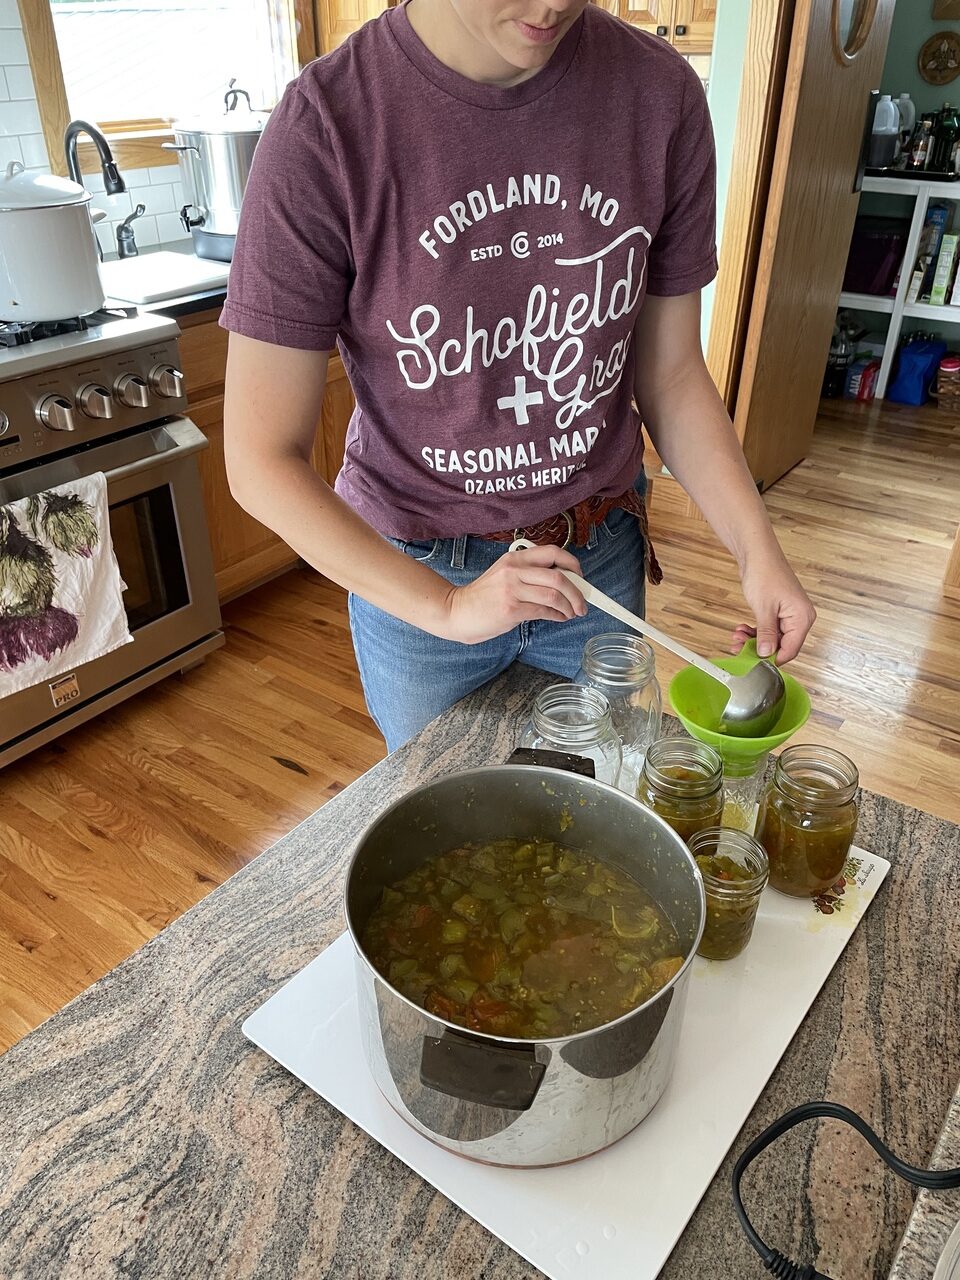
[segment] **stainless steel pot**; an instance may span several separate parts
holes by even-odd
[[[103,306],[104,294],[99,272],[97,245],[89,209],[90,195],[81,185],[55,176],[28,172],[19,161],[11,161],[0,175],[0,323],[32,323],[60,320],[89,314]]]
[[[395,1110],[422,1134],[453,1152],[495,1165],[538,1167],[573,1161],[608,1146],[638,1126],[660,1098],[672,1073],[691,963],[704,927],[705,907],[702,879],[686,846],[666,822],[632,798],[603,782],[529,764],[477,768],[421,786],[390,807],[364,834],[354,854],[346,881],[346,919],[355,947],[361,1031],[366,1056],[377,1085]],[[360,941],[368,918],[380,901],[382,890],[426,860],[468,841],[506,839],[557,839],[627,871],[666,909],[678,933],[686,962],[672,981],[645,1004],[616,1021],[565,1039],[529,1041],[472,1033],[427,1013],[401,995],[371,965]]]
[[[193,238],[195,254],[202,258],[228,262],[232,260],[242,200],[255,149],[269,115],[251,110],[246,91],[231,89],[225,97],[225,112],[221,117],[205,120],[173,122],[175,142],[163,144],[163,149],[177,152],[187,202],[180,211],[181,221]],[[246,99],[246,109],[236,110],[237,103],[240,96]]]

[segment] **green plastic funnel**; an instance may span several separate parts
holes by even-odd
[[[728,693],[725,687],[691,665],[681,670],[669,684],[669,698],[675,713],[691,736],[716,748],[726,764],[739,765],[739,772],[785,742],[803,726],[809,717],[811,708],[808,694],[794,678],[781,668],[785,689],[785,701],[780,717],[769,734],[754,738],[736,737],[718,732],[717,728]],[[710,658],[716,665],[733,674],[746,674],[758,661],[754,640],[748,640],[739,655]]]

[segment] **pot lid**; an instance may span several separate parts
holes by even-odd
[[[0,176],[0,211],[34,208],[51,208],[87,203],[91,198],[90,194],[80,185],[72,181],[49,174],[26,171],[20,161],[10,161]]]
[[[227,109],[219,115],[207,115],[175,120],[171,126],[175,133],[236,134],[259,134],[269,119],[269,113],[254,110],[245,106],[240,106],[235,109]]]

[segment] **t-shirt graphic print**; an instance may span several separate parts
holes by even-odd
[[[228,328],[266,342],[323,351],[338,342],[357,400],[336,490],[379,531],[405,540],[486,532],[533,524],[591,495],[616,496],[631,486],[641,469],[642,439],[633,400],[633,328],[645,296],[697,291],[716,274],[713,144],[702,86],[676,51],[590,5],[537,76],[507,89],[466,80],[436,60],[416,36],[402,7],[390,10],[301,74],[273,114],[254,159],[222,323]]]

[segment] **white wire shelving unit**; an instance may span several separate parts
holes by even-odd
[[[862,192],[914,197],[914,205],[901,273],[896,295],[888,297],[861,293],[842,292],[839,301],[840,308],[883,314],[890,316],[876,389],[876,397],[881,400],[885,395],[899,341],[904,317],[960,324],[960,306],[939,305],[917,302],[910,304],[906,302],[928,206],[932,200],[946,199],[960,202],[960,183],[939,182],[921,179],[898,179],[866,176],[863,181]]]

